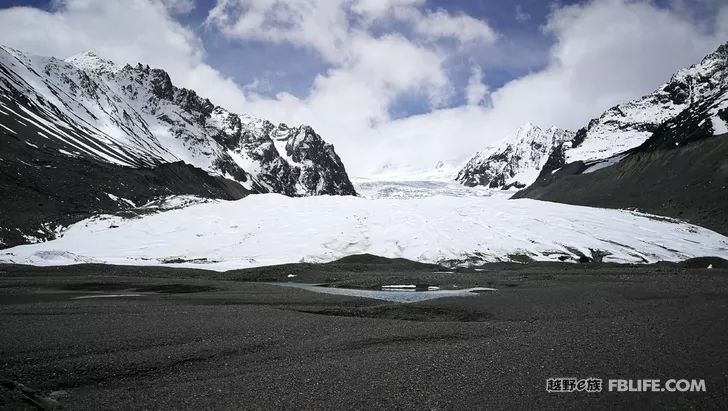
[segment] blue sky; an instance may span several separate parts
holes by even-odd
[[[471,50],[466,54],[453,56],[447,67],[454,86],[461,93],[455,93],[444,106],[458,106],[466,100],[462,90],[466,85],[470,74],[470,67],[474,62],[487,71],[487,85],[492,89],[497,89],[509,81],[528,73],[542,69],[548,62],[548,50],[553,41],[553,36],[543,32],[542,27],[553,7],[553,3],[541,0],[521,0],[514,2],[495,0],[475,1],[467,0],[439,1],[426,1],[426,7],[434,10],[443,9],[455,14],[466,14],[483,20],[501,34],[504,40],[498,50]],[[233,79],[242,87],[257,80],[266,82],[259,89],[260,93],[274,95],[282,90],[303,98],[307,94],[316,75],[332,66],[311,50],[288,44],[273,44],[264,41],[231,39],[220,36],[219,32],[204,25],[209,12],[215,5],[217,0],[198,0],[190,12],[171,14],[175,19],[195,32],[203,42],[206,53],[206,61],[224,75]],[[417,96],[402,95],[389,110],[393,117],[398,118],[429,111],[429,105]],[[49,0],[2,0],[2,7],[29,6],[52,11],[58,4]],[[560,1],[562,5],[578,3],[580,1]],[[509,58],[509,54],[516,54],[520,58]]]
[[[314,75],[327,67],[325,62],[309,51],[289,45],[272,45],[262,42],[250,41],[242,43],[221,38],[215,33],[201,26],[213,1],[200,2],[194,13],[183,17],[185,23],[197,28],[204,41],[209,54],[209,62],[244,84],[252,81],[254,77],[271,73],[273,91],[290,91],[297,95],[307,92]],[[538,70],[547,63],[548,49],[552,41],[540,28],[549,12],[548,3],[543,1],[523,0],[522,10],[530,15],[529,21],[525,22],[516,21],[516,6],[506,1],[459,1],[432,1],[427,4],[435,9],[444,7],[455,12],[463,12],[483,19],[509,39],[513,48],[518,48],[522,51],[528,50],[532,55],[530,61],[508,61],[507,57],[498,61],[491,62],[476,53],[470,56],[461,56],[461,65],[467,66],[469,57],[489,68],[488,83],[492,88],[496,88],[530,70]],[[469,71],[458,66],[456,61],[452,70],[459,74],[458,79],[462,84],[466,83]],[[280,70],[281,65],[305,61],[304,65],[297,64],[295,70]],[[242,67],[237,55],[257,56]]]
[[[463,89],[470,75],[469,65],[474,61],[488,71],[487,84],[494,89],[531,71],[538,71],[548,63],[548,50],[553,41],[552,36],[541,30],[551,9],[550,3],[542,0],[523,0],[517,3],[497,0],[478,1],[456,0],[452,1],[428,1],[427,6],[433,9],[443,8],[454,13],[464,13],[484,20],[508,40],[504,42],[498,59],[493,59],[492,54],[478,53],[477,48],[472,54],[455,56],[449,67],[455,87]],[[190,14],[176,16],[185,24],[193,27],[204,41],[209,63],[244,86],[258,78],[268,79],[266,92],[274,94],[281,91],[286,91],[302,97],[307,93],[316,74],[329,68],[326,62],[311,51],[286,44],[274,44],[258,41],[247,41],[243,42],[222,38],[215,31],[204,28],[204,21],[215,0],[198,1],[196,7]],[[428,104],[415,96],[403,96],[390,110],[392,115],[397,118],[428,111]],[[456,106],[463,103],[465,97],[461,93],[452,97],[447,105]],[[528,55],[527,59],[508,59],[509,50]],[[240,56],[254,56],[241,65]],[[293,70],[281,69],[294,66]],[[576,0],[562,3],[577,3]],[[517,7],[521,14],[518,18]]]
[[[611,106],[648,93],[667,81],[672,73],[695,62],[728,39],[728,3],[724,0],[589,0],[575,1],[513,0],[450,0],[77,0],[31,1],[0,0],[0,39],[6,45],[37,54],[63,58],[90,49],[121,64],[142,62],[168,71],[176,85],[191,88],[229,110],[249,113],[278,122],[311,124],[327,141],[331,141],[354,174],[368,174],[392,167],[427,169],[440,160],[461,161],[477,150],[492,145],[526,122],[575,130]]]

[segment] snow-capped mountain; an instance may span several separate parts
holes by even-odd
[[[728,234],[728,213],[724,212],[728,199],[728,110],[728,43],[705,57],[702,62],[675,74],[667,84],[648,96],[611,109],[579,131],[570,145],[565,144],[553,153],[537,181],[515,196],[599,207],[635,208],[656,214],[680,218]]]
[[[119,65],[88,52],[63,60],[31,55],[5,47],[0,47],[0,108],[8,117],[2,121],[2,130],[27,141],[29,150],[52,142],[59,152],[122,166],[136,168],[180,161],[237,182],[250,191],[262,193],[273,192],[296,196],[324,194],[350,195],[355,193],[344,167],[333,147],[307,126],[289,127],[284,124],[276,126],[268,121],[250,116],[232,113],[197,95],[196,91],[175,87],[165,71],[141,65]],[[29,122],[39,129],[35,135],[20,134],[20,129]]]
[[[522,188],[535,181],[544,165],[555,148],[574,139],[575,133],[554,127],[543,129],[528,122],[516,130],[513,134],[508,136],[495,148],[486,149],[475,154],[458,173],[456,180],[467,186],[487,186],[491,188],[509,189],[513,187]]]
[[[688,108],[721,98],[725,93],[728,70],[726,62],[728,55],[728,43],[704,58],[700,63],[679,71],[665,84],[652,93],[636,100],[610,108],[598,118],[591,120],[589,124],[578,131],[571,147],[564,147],[564,163],[579,161],[586,162],[609,158],[641,145],[653,134],[662,123],[674,118]],[[718,123],[717,130],[723,125]]]
[[[333,148],[308,126],[292,127],[230,112],[197,95],[194,91],[175,87],[166,72],[144,66],[120,66],[88,52],[63,60],[32,55],[0,46],[0,204],[0,248],[54,239],[62,227],[99,213],[134,213],[145,204],[170,195],[191,195],[207,198],[234,200],[252,193],[280,193],[291,196],[326,194],[356,194],[344,167]]]

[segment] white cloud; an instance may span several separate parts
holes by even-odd
[[[33,53],[63,58],[87,50],[94,50],[99,54],[118,63],[132,63],[143,62],[153,67],[163,68],[169,72],[175,84],[197,90],[201,95],[213,99],[218,104],[237,110],[242,110],[245,97],[235,83],[204,62],[204,50],[202,44],[193,32],[171,18],[167,6],[172,4],[183,5],[184,1],[113,0],[96,1],[82,0],[66,0],[56,2],[53,10],[49,12],[29,7],[18,7],[0,10],[0,40],[3,44]]]
[[[269,41],[279,43],[288,43],[312,48],[330,61],[337,61],[348,34],[348,19],[344,9],[338,1],[301,0],[219,0],[206,19],[208,24],[218,29],[227,37],[239,39]]]
[[[487,86],[483,81],[483,74],[482,69],[478,66],[472,66],[471,73],[466,89],[466,101],[468,105],[478,105],[484,102],[489,90]]]
[[[357,82],[362,82],[372,87],[381,87],[388,97],[393,98],[399,93],[412,90],[421,86],[430,98],[436,102],[444,99],[449,85],[449,81],[443,69],[444,56],[431,50],[419,47],[398,34],[389,34],[376,38],[366,35],[356,35],[351,39],[348,60],[340,70],[348,71],[355,76]]]
[[[497,36],[494,30],[483,21],[464,14],[453,15],[443,10],[438,10],[434,12],[427,12],[423,14],[418,14],[414,16],[416,23],[415,28],[416,32],[430,39],[435,39],[448,38],[457,40],[464,43],[481,42],[486,43],[492,43],[496,40]]]
[[[388,20],[411,26],[417,40],[430,40],[451,39],[463,43],[477,43],[492,44],[498,36],[488,24],[465,14],[452,14],[444,10],[433,11],[423,8],[425,2],[421,0],[364,0],[342,1],[318,0],[218,0],[214,8],[210,11],[206,23],[232,39],[269,41],[279,43],[287,43],[313,49],[330,62],[335,63],[352,47],[351,40],[362,37],[371,23],[377,20]]]
[[[341,65],[317,76],[307,97],[299,98],[287,93],[280,93],[273,99],[262,96],[250,95],[247,104],[247,110],[277,122],[312,124],[326,139],[336,144],[337,149],[346,160],[359,157],[360,160],[371,161],[357,155],[363,146],[368,148],[373,142],[367,137],[373,126],[390,121],[388,108],[395,99],[404,93],[414,93],[428,99],[435,105],[447,98],[452,89],[442,66],[442,56],[415,46],[400,35],[392,34],[376,38],[361,34],[354,36],[350,42],[351,46]]]
[[[475,43],[490,44],[496,41],[498,35],[486,22],[463,13],[453,14],[443,9],[431,10],[424,8],[425,1],[421,0],[356,0],[351,7],[352,12],[363,17],[365,22],[370,24],[378,20],[388,20],[410,25],[419,39],[433,41],[445,39],[450,39],[466,45]]]

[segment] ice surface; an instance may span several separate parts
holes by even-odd
[[[133,293],[135,294],[100,294],[88,295],[76,297],[74,299],[88,299],[109,298],[119,298],[136,297],[140,297],[143,295],[141,294],[137,294]]]
[[[626,211],[582,207],[526,199],[510,200],[500,196],[482,197],[433,196],[413,199],[365,198],[335,196],[292,198],[274,194],[249,196],[239,201],[214,201],[137,218],[98,216],[70,226],[59,239],[43,243],[20,246],[0,251],[0,262],[47,265],[99,262],[134,265],[170,265],[223,270],[286,263],[331,261],[350,255],[366,253],[387,257],[451,264],[461,264],[511,260],[514,256],[551,261],[567,258],[572,261],[582,255],[590,256],[593,250],[608,252],[603,261],[627,263],[654,262],[660,260],[676,261],[699,256],[716,256],[728,258],[728,238],[706,229],[664,218]]]

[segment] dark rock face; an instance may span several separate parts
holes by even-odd
[[[354,188],[345,173],[343,164],[332,145],[325,142],[311,127],[304,126],[291,133],[295,136],[286,142],[286,155],[292,158],[294,162],[302,165],[299,180],[308,194],[315,193],[334,195],[338,193],[355,194]]]
[[[724,45],[704,59],[701,65],[679,72],[663,90],[669,92],[671,101],[688,102],[683,110],[652,128],[650,136],[639,146],[602,160],[567,162],[557,149],[549,159],[549,163],[534,184],[516,194],[513,198],[529,198],[591,206],[617,208],[635,208],[646,212],[678,218],[707,227],[728,236],[728,214],[725,209],[728,202],[728,142],[726,114],[728,103],[728,46]],[[580,130],[577,139],[584,133]]]
[[[564,142],[553,149],[544,165],[543,166],[539,174],[537,181],[544,176],[552,173],[565,165],[565,152],[567,148]],[[572,145],[574,142],[572,139]],[[577,136],[579,135],[577,132]]]
[[[673,81],[664,87],[663,90],[669,94],[669,100],[676,104],[684,104],[688,102],[690,95],[690,89],[688,84],[678,81]],[[664,99],[660,102],[666,102]]]
[[[581,145],[585,139],[588,131],[589,127],[591,127],[595,124],[596,120],[592,120],[587,128],[583,128],[579,129],[575,135],[575,136],[572,141],[572,147],[577,147]]]
[[[659,126],[648,140],[640,147],[641,151],[669,150],[678,148],[692,142],[709,138],[714,136],[714,127],[712,118],[716,117],[720,118],[719,112],[714,109],[721,99],[712,98],[692,105],[675,117]],[[711,110],[716,112],[717,115],[711,115]],[[728,92],[728,84],[726,88]]]
[[[157,98],[166,100],[173,101],[174,97],[174,88],[172,84],[171,80],[169,76],[164,70],[154,69],[150,72],[152,88],[152,92]]]

